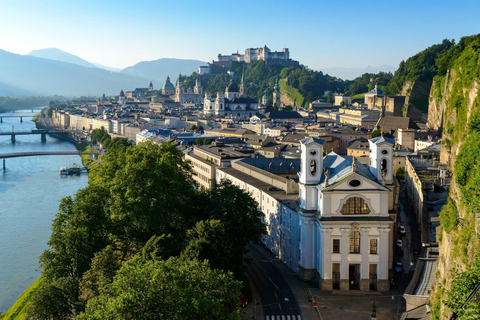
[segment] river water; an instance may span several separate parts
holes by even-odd
[[[38,261],[39,256],[47,247],[47,242],[51,233],[51,224],[58,210],[59,200],[68,195],[74,195],[78,189],[86,187],[89,179],[85,173],[80,176],[59,176],[59,168],[75,163],[81,164],[81,156],[73,155],[66,155],[54,156],[49,155],[6,159],[6,170],[2,171],[3,162],[0,158],[0,313],[6,312],[24,290],[40,276],[41,272]],[[40,135],[16,135],[16,144],[11,144],[11,136],[0,136],[0,154],[5,153],[43,151],[76,151],[75,147],[71,143],[57,139],[47,135],[47,141],[42,144]],[[18,110],[14,112],[0,113],[4,120],[0,125],[0,132],[12,132],[29,131],[35,128],[35,124],[31,121],[34,114],[42,110],[40,108],[25,110]],[[19,118],[7,116],[23,116],[23,123]]]

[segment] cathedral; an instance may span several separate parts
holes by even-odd
[[[184,103],[202,104],[203,93],[203,89],[201,83],[199,79],[196,80],[194,88],[185,88],[182,80],[180,75],[179,75],[175,89],[175,102]],[[168,82],[170,80],[167,78]]]
[[[214,116],[238,118],[249,118],[255,115],[258,111],[258,102],[251,98],[247,97],[244,80],[244,74],[242,77],[240,88],[233,82],[233,77],[230,82],[230,83],[226,88],[225,93],[218,92],[216,97],[213,99],[210,93],[206,93],[203,103],[204,105],[204,114],[208,116]]]

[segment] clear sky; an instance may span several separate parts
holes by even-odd
[[[0,49],[20,54],[26,54],[33,50],[54,47],[78,56],[88,61],[118,68],[124,68],[145,60],[154,60],[162,58],[184,58],[208,61],[215,59],[218,53],[229,54],[238,51],[243,52],[245,48],[267,46],[273,51],[279,51],[284,47],[290,48],[290,57],[315,70],[324,67],[359,67],[389,65],[397,67],[399,62],[432,45],[440,42],[445,38],[458,40],[460,37],[480,33],[480,0],[385,0],[381,1],[339,0],[306,0],[284,1],[259,0],[228,1],[200,0],[192,1],[172,0],[168,1],[138,0],[133,1],[111,0],[0,0]]]

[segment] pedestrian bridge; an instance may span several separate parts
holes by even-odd
[[[79,152],[71,151],[72,152],[64,151],[52,151],[48,152],[47,151],[43,152],[28,152],[8,153],[0,154],[0,159],[3,159],[3,169],[5,170],[6,166],[5,165],[5,159],[8,158],[22,157],[31,156],[36,156],[57,155],[86,155],[84,154],[91,155],[98,155],[98,153],[83,152]]]
[[[68,132],[64,131],[54,131],[46,129],[35,129],[30,131],[16,132],[12,131],[6,132],[0,132],[0,136],[10,135],[12,143],[15,143],[16,139],[14,138],[18,135],[25,135],[40,134],[41,136],[41,141],[45,142],[46,140],[46,135],[49,134],[68,134]]]

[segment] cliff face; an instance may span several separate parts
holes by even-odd
[[[428,122],[428,127],[442,130],[441,163],[448,163],[451,174],[450,203],[444,207],[440,214],[442,230],[438,236],[441,241],[439,249],[440,253],[437,266],[437,275],[435,287],[431,297],[434,311],[434,319],[446,319],[452,309],[456,309],[455,303],[449,300],[449,293],[458,290],[458,284],[453,284],[454,275],[463,272],[468,273],[477,260],[479,251],[480,235],[476,227],[479,219],[480,193],[478,186],[480,182],[480,160],[477,160],[480,147],[480,97],[479,93],[480,85],[480,37],[460,53],[452,62],[449,70],[445,76],[436,76],[431,87],[429,99]],[[473,279],[473,284],[480,279]]]
[[[399,95],[405,95],[406,97],[405,101],[406,109],[405,116],[411,118],[415,121],[419,121],[426,120],[427,109],[429,113],[429,97],[432,81],[430,79],[426,80],[406,81]]]

